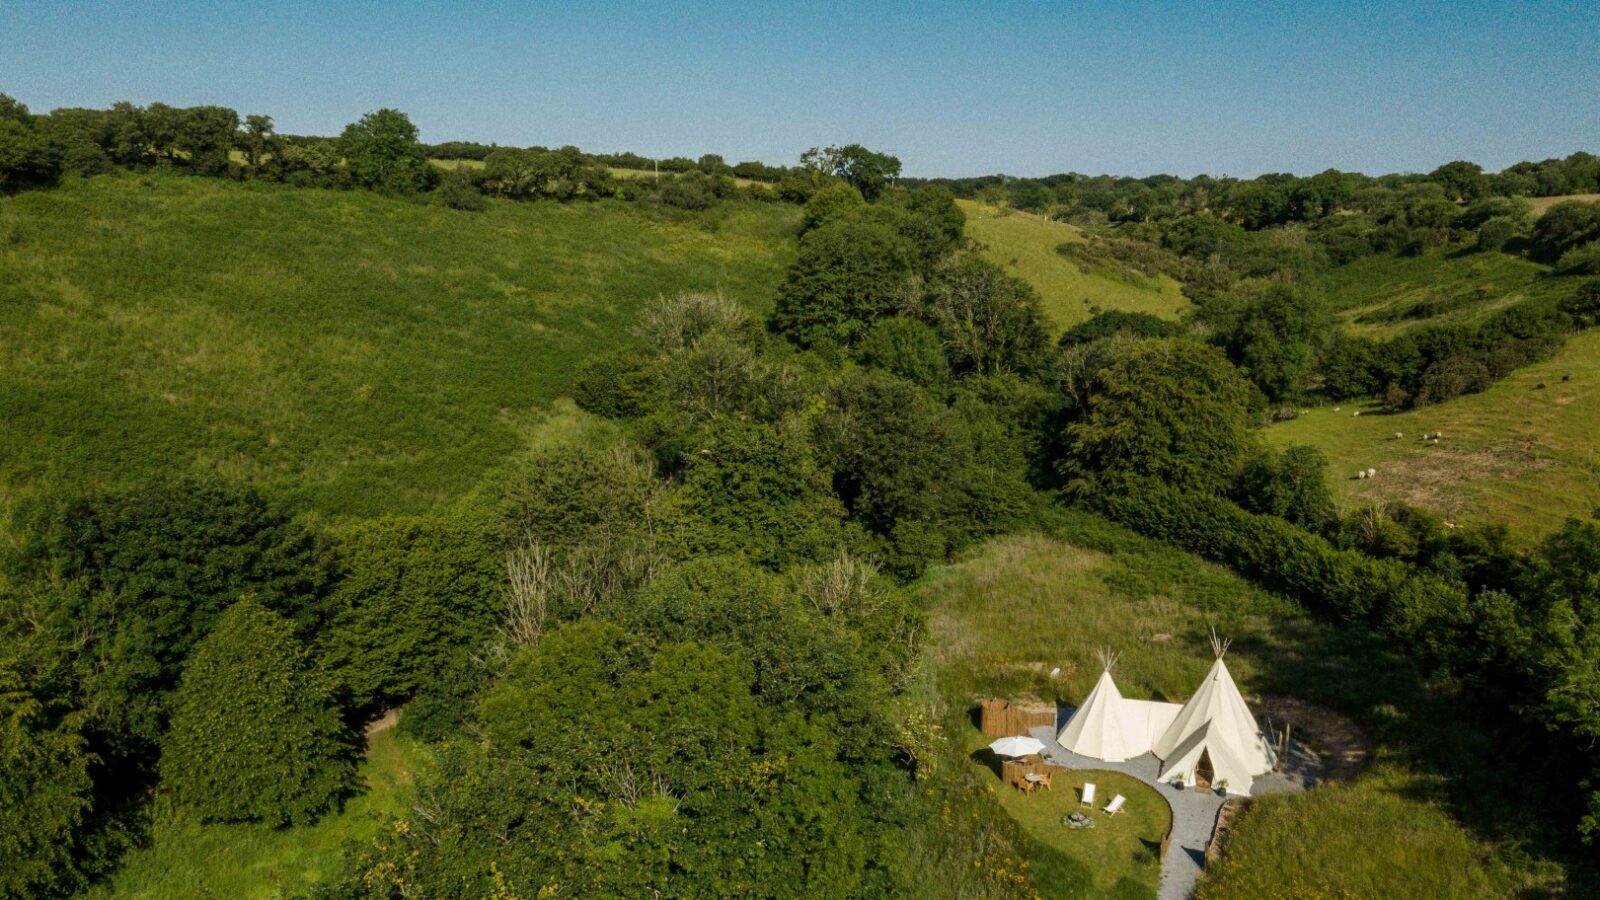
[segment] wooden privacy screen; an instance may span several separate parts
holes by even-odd
[[[1041,705],[1019,706],[1001,698],[991,698],[980,702],[980,729],[984,735],[998,737],[1025,734],[1033,728],[1043,726],[1055,727],[1056,715],[1053,706],[1047,707]]]

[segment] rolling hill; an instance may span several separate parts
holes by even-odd
[[[1144,312],[1173,318],[1188,305],[1177,282],[1167,276],[1151,277],[1113,264],[1087,263],[1067,257],[1056,250],[1061,244],[1085,242],[1081,231],[1074,226],[1034,215],[962,200],[958,203],[967,217],[966,234],[982,244],[987,258],[1032,284],[1039,293],[1049,319],[1059,332],[1091,317],[1096,310],[1109,309]]]
[[[699,216],[608,201],[571,205],[493,201],[481,215],[380,195],[159,175],[98,177],[0,200],[0,397],[0,495],[51,483],[83,488],[167,470],[211,470],[239,476],[324,513],[361,515],[424,509],[440,499],[459,496],[522,442],[541,406],[567,390],[576,363],[597,348],[612,347],[642,303],[664,292],[717,288],[757,309],[765,308],[790,257],[798,211],[788,206],[728,203]]]

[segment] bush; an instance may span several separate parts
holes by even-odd
[[[178,805],[205,821],[309,824],[356,785],[354,748],[331,701],[327,685],[310,668],[308,659],[287,621],[254,601],[244,600],[231,607],[197,648],[185,668],[175,699],[171,733],[164,742],[161,764],[162,783]]]
[[[440,180],[438,191],[441,201],[449,208],[466,211],[483,211],[487,204],[473,172],[459,165],[455,170],[447,173]]]
[[[880,369],[934,391],[943,390],[949,383],[950,371],[939,335],[920,321],[908,317],[898,316],[879,321],[873,326],[857,349],[857,357],[863,365]]]
[[[1575,247],[1562,254],[1557,265],[1558,270],[1566,274],[1585,275],[1600,275],[1600,240],[1595,240],[1581,246]]]
[[[1110,310],[1099,313],[1065,331],[1058,340],[1059,346],[1076,346],[1118,335],[1123,335],[1140,338],[1159,338],[1180,336],[1184,328],[1178,323],[1146,313]]]

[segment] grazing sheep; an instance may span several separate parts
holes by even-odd
[[[1334,412],[1338,412],[1341,411],[1341,407],[1337,406],[1336,405],[1333,409]]]
[[[1361,413],[1358,409],[1357,411],[1353,412],[1353,416],[1355,417],[1359,417]]]
[[[1431,444],[1433,445],[1437,445],[1439,443],[1439,439],[1436,437],[1431,440]]]
[[[1403,438],[1403,432],[1395,432],[1392,439],[1399,440]]]
[[[1359,470],[1356,476],[1356,479],[1361,480],[1367,478],[1366,470]]]
[[[1377,469],[1373,468],[1368,468],[1366,471],[1368,478],[1375,478]]]

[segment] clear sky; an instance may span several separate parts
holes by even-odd
[[[0,88],[42,112],[63,105],[104,106],[118,100],[211,103],[272,115],[283,132],[333,134],[366,110],[389,105],[408,111],[427,141],[461,139],[524,145],[576,144],[587,150],[792,162],[809,145],[856,142],[900,156],[907,175],[1045,174],[1059,171],[1252,175],[1267,171],[1422,171],[1460,157],[1497,169],[1514,161],[1600,150],[1600,2],[1284,3],[771,3],[307,2],[0,2]]]

